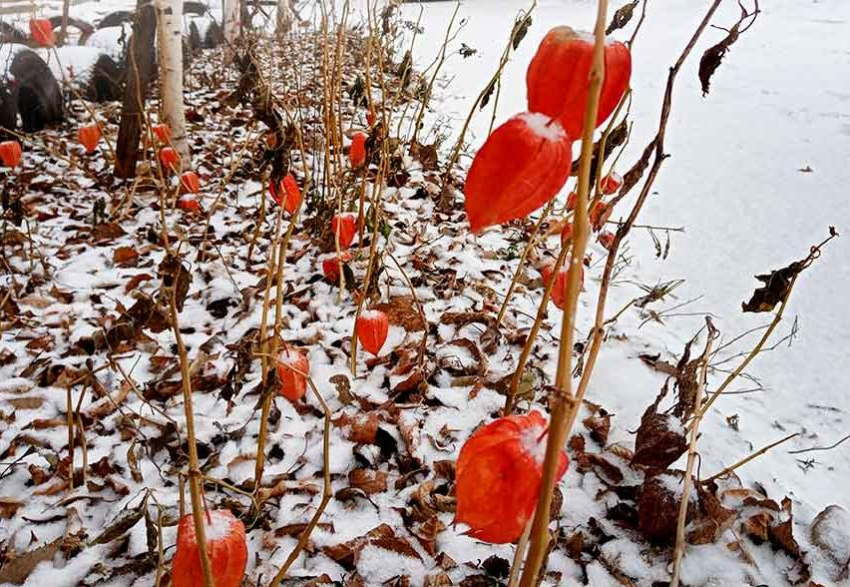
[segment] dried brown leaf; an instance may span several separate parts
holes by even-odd
[[[0,518],[6,519],[10,519],[14,517],[19,509],[25,505],[25,502],[13,497],[3,496],[0,499]]]
[[[385,492],[387,489],[387,480],[388,474],[383,471],[376,471],[358,468],[353,470],[349,473],[349,483],[351,487],[358,489],[369,495]]]
[[[378,304],[373,308],[384,312],[388,315],[389,323],[404,328],[407,332],[424,330],[426,327],[412,297],[392,297],[389,302]]]
[[[678,459],[687,449],[687,440],[684,429],[676,418],[671,415],[655,413],[655,406],[651,406],[643,415],[635,440],[635,452],[632,464],[665,469]]]
[[[742,303],[742,311],[747,312],[758,313],[771,311],[787,297],[792,283],[803,268],[802,263],[794,262],[786,267],[773,271],[768,274],[756,275],[755,278],[765,284],[755,290],[750,300]]]
[[[680,471],[668,471],[660,475],[648,478],[644,482],[638,504],[638,526],[647,538],[653,541],[663,543],[671,543],[675,541],[678,517],[682,494],[681,486],[684,481],[684,474]],[[686,521],[690,522],[697,513],[695,496],[691,494],[687,510]],[[675,480],[679,481],[678,487]]]
[[[0,569],[0,584],[23,584],[27,579],[36,566],[42,562],[52,560],[58,551],[62,543],[62,538],[59,538],[50,543],[26,552],[16,555],[3,565]]]

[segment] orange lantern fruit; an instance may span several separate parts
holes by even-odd
[[[355,335],[365,350],[373,355],[378,356],[387,339],[389,323],[388,315],[384,312],[379,310],[366,310],[361,313],[356,322],[355,329]]]
[[[563,310],[566,295],[568,271],[563,265],[558,274],[554,277],[555,281],[550,293],[550,299],[559,309]],[[554,262],[550,262],[540,270],[544,283],[548,285],[553,278]],[[584,280],[584,270],[581,266],[580,284],[580,288],[583,288]]]
[[[20,163],[22,156],[22,149],[20,143],[14,140],[0,142],[0,159],[5,166],[12,168],[17,167]]]
[[[248,558],[248,551],[244,524],[233,516],[229,510],[207,510],[204,517],[205,528],[206,548],[212,569],[216,587],[239,587],[242,582]],[[187,514],[180,519],[178,527],[177,548],[172,563],[172,587],[203,587],[204,581],[192,514]]]
[[[310,366],[307,357],[302,351],[295,349],[286,349],[278,355],[277,366],[277,371],[281,386],[279,390],[280,395],[291,401],[297,401],[304,397],[307,387],[307,375],[309,374]]]
[[[32,38],[40,47],[51,47],[54,43],[54,36],[53,27],[49,19],[34,19],[29,20],[29,27]]]
[[[301,202],[301,192],[295,179],[291,174],[287,174],[276,187],[274,182],[270,180],[269,187],[269,192],[274,201],[279,205],[283,205],[285,211],[292,215],[298,208]]]
[[[366,158],[366,148],[365,150],[366,134],[359,132],[353,136],[349,154],[350,163],[352,168],[356,169],[364,165]]]
[[[174,148],[170,147],[165,147],[160,150],[160,160],[162,165],[168,170],[176,171],[179,167],[180,163],[180,156]]]
[[[96,123],[92,123],[81,126],[78,130],[78,138],[80,142],[89,154],[96,149],[101,137],[101,131],[99,125]]]
[[[612,172],[604,176],[600,181],[600,188],[603,194],[608,195],[614,194],[616,192],[622,187],[623,179],[617,172]]]
[[[567,277],[568,271],[562,267],[555,278],[555,282],[551,289],[550,296],[551,301],[560,309],[563,309],[566,293]],[[553,277],[554,261],[544,266],[541,271],[544,283],[548,286]]]
[[[589,212],[589,221],[594,231],[598,231],[611,217],[613,210],[613,205],[598,200],[591,208]]]
[[[543,113],[558,119],[570,137],[577,140],[581,138],[587,100],[594,43],[593,35],[577,32],[566,26],[558,26],[549,31],[542,41],[528,68],[526,78],[529,111]],[[605,72],[600,98],[596,123],[596,128],[611,115],[629,86],[631,71],[631,58],[629,50],[623,43],[607,40],[604,49]]]
[[[575,210],[576,205],[577,201],[577,193],[574,191],[568,195],[566,206],[567,211],[571,211]]]
[[[610,251],[613,244],[615,238],[614,234],[608,231],[603,231],[598,235],[597,239],[601,246],[607,250]]]
[[[171,129],[166,123],[162,123],[152,125],[152,130],[157,139],[160,143],[165,145],[170,144],[171,140]]]
[[[181,176],[181,185],[185,193],[196,194],[200,191],[200,181],[198,175],[193,171],[186,171]]]
[[[351,260],[351,254],[347,251],[342,251],[338,257],[334,254],[327,256],[322,262],[323,273],[327,281],[333,284],[338,284],[340,279],[341,264],[346,263]]]
[[[291,215],[295,213],[301,202],[301,193],[298,185],[295,179],[291,174],[287,174],[282,181],[283,189],[285,193],[284,209]]]
[[[357,231],[356,223],[357,215],[353,213],[335,214],[331,220],[331,229],[334,235],[338,235],[340,249],[347,249],[352,243]]]
[[[376,117],[375,112],[371,109],[369,109],[366,114],[366,117],[367,123],[370,127],[374,126],[376,119]]]
[[[556,195],[569,177],[571,158],[571,141],[559,124],[545,115],[536,113],[522,113],[510,119],[492,133],[477,153],[467,176],[465,185],[466,209],[472,232],[479,232],[486,227],[525,217],[542,206]]]
[[[456,487],[457,507],[454,522],[467,524],[470,528],[467,534],[476,539],[492,543],[510,543],[520,537],[536,506],[541,488],[548,422],[537,410],[525,415],[500,418],[476,431],[463,446],[456,464]],[[566,453],[561,451],[555,481],[560,479],[567,470],[568,460]]]
[[[566,222],[561,232],[560,236],[562,244],[564,244],[572,239],[573,231],[573,226],[571,222]]]
[[[200,204],[194,196],[190,194],[185,194],[178,199],[177,204],[178,208],[186,212],[200,212]]]

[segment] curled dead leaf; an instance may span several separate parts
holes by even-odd
[[[635,453],[631,463],[638,465],[665,469],[678,459],[687,449],[687,440],[684,429],[678,420],[673,415],[656,413],[653,406],[643,415],[635,440]]]
[[[684,474],[680,471],[667,471],[659,475],[648,478],[644,481],[638,505],[638,526],[647,538],[655,542],[672,543],[675,539],[679,510],[682,497],[682,489],[684,481]],[[697,513],[697,497],[691,492],[685,521],[690,522]]]

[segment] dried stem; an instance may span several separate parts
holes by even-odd
[[[422,125],[422,121],[429,104],[435,82],[446,59],[447,48],[449,43],[452,30],[460,5],[459,0],[456,4],[445,34],[445,38],[442,44],[437,62],[430,80],[421,101],[421,104],[415,119],[412,138],[410,140],[411,145],[417,143],[420,129]]]
[[[87,483],[87,469],[88,465],[87,442],[85,434],[85,428],[82,416],[78,411],[77,413],[77,419],[79,435],[81,443],[82,459],[82,464],[81,487],[85,487]],[[71,470],[71,481],[73,481],[73,467]]]
[[[510,300],[515,290],[519,278],[525,265],[526,260],[536,244],[538,239],[539,232],[543,224],[548,217],[554,205],[555,199],[552,199],[544,209],[540,217],[532,230],[522,254],[520,258],[504,300],[497,317],[497,323],[501,325]]]
[[[204,517],[203,512],[203,499],[201,493],[201,474],[195,435],[191,380],[188,356],[180,331],[177,306],[175,297],[177,288],[176,284],[178,277],[174,275],[175,285],[170,298],[171,322],[177,345],[180,363],[184,408],[186,423],[189,465],[189,484],[193,518],[195,529],[195,534],[205,587],[214,587],[215,584],[207,548]],[[177,271],[184,271],[182,265]]]
[[[380,229],[382,209],[381,202],[385,187],[385,179],[389,170],[390,157],[388,140],[382,140],[378,170],[373,184],[371,202],[373,213],[373,226],[366,272],[364,277],[362,293],[357,301],[351,340],[350,357],[350,366],[352,377],[356,378],[357,342],[356,324],[367,298],[369,287],[376,264],[378,237]],[[383,49],[379,44],[377,48],[378,78],[382,94],[382,103],[381,115],[384,128],[389,128],[389,120],[399,95],[395,96],[390,106],[389,115],[386,108],[387,98],[386,80],[384,75],[385,69],[383,55]],[[370,37],[374,38],[375,24],[372,19],[374,15],[370,12],[368,21],[369,25]]]
[[[673,558],[673,576],[670,587],[678,587],[681,562],[684,550],[685,538],[685,529],[688,509],[693,482],[692,477],[697,455],[696,446],[698,438],[700,415],[696,418],[695,425],[691,432],[683,490],[678,514],[676,540]],[[700,414],[700,406],[705,389],[712,345],[718,336],[718,332],[713,325],[710,318],[706,317],[706,324],[708,331],[708,335],[705,348],[700,358],[701,366],[699,385],[694,412]]]
[[[701,484],[707,484],[734,471],[776,447],[800,435],[802,433],[798,432],[796,433],[790,434],[781,439],[766,446],[753,453],[730,466],[725,468],[718,473],[702,481]]]
[[[66,387],[66,421],[68,432],[69,467],[71,473],[69,477],[69,492],[74,490],[74,473],[75,449],[74,445],[75,441],[74,428],[74,416],[71,386]]]
[[[518,360],[516,369],[512,378],[503,413],[506,417],[512,413],[521,378],[543,321],[546,316],[551,293],[558,274],[570,249],[568,245],[562,245],[559,255],[555,262],[552,272],[553,277],[545,284],[544,293],[535,320],[529,333],[524,347]]]
[[[720,396],[762,350],[781,320],[797,280],[802,271],[806,268],[820,256],[822,247],[838,235],[832,230],[830,236],[816,246],[811,247],[809,255],[804,259],[799,261],[800,269],[793,277],[785,293],[780,306],[771,323],[755,346],[741,363],[724,381],[715,391],[703,407],[697,416],[702,417]],[[689,427],[694,424],[690,422]]]
[[[260,427],[258,437],[257,455],[255,464],[254,487],[255,493],[260,490],[265,460],[264,451],[268,428],[268,417],[271,407],[272,398],[265,388],[267,381],[269,368],[268,364],[270,353],[268,347],[268,314],[271,296],[271,288],[273,281],[279,248],[277,245],[281,239],[283,209],[281,207],[278,211],[275,234],[275,239],[271,246],[271,250],[266,275],[266,288],[264,292],[262,312],[259,335],[259,342],[262,350],[261,361],[262,392],[264,396],[261,411]]]
[[[508,583],[508,587],[516,587],[519,579],[519,573],[523,558],[525,554],[532,527],[532,520],[529,520],[518,542],[512,562]]]
[[[550,543],[549,526],[551,504],[560,454],[581,402],[581,396],[572,397],[571,388],[571,370],[574,329],[577,307],[577,302],[581,287],[582,264],[589,234],[589,225],[587,207],[590,188],[590,172],[593,147],[593,133],[597,116],[602,83],[605,75],[604,52],[604,33],[606,24],[608,0],[598,0],[593,61],[590,75],[587,106],[584,117],[583,139],[580,160],[572,250],[568,271],[560,342],[558,367],[555,382],[555,395],[552,401],[552,414],[547,442],[539,500],[535,513],[529,550],[521,580],[521,587],[534,587]]]
[[[286,250],[293,234],[304,202],[303,197],[289,222],[285,235],[281,236],[282,207],[279,211],[275,241],[272,245],[272,251],[267,274],[267,279],[262,316],[260,334],[262,353],[261,359],[263,390],[264,397],[261,410],[260,430],[258,436],[257,458],[255,466],[255,480],[254,489],[256,494],[261,486],[264,467],[266,438],[268,433],[268,418],[273,397],[265,388],[268,375],[268,356],[276,357],[280,336],[280,322],[282,318],[283,274],[285,262]],[[267,338],[268,310],[273,273],[276,273],[277,286],[275,304],[276,311],[273,335],[270,350]],[[305,191],[309,187],[310,179],[304,155],[303,141],[300,130],[296,130],[296,137],[302,153],[302,163],[305,176]]]

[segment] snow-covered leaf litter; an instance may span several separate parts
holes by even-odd
[[[444,344],[460,335],[475,339],[481,334],[476,324],[459,328],[439,321],[444,312],[477,309],[486,301],[499,303],[515,263],[492,253],[510,249],[513,232],[489,233],[477,239],[467,236],[460,215],[454,214],[450,223],[427,225],[420,241],[429,245],[402,246],[396,239],[394,254],[414,279],[419,275],[412,256],[422,255],[435,270],[450,268],[457,271],[458,291],[449,291],[447,299],[438,297],[429,286],[418,287],[417,296],[424,303],[429,324],[437,325],[439,351],[460,354],[464,349]],[[370,546],[364,549],[356,566],[366,584],[408,573],[416,585],[438,562],[410,537],[399,514],[390,508],[404,506],[415,488],[412,484],[396,495],[392,489],[368,496],[374,506],[360,497],[352,501],[332,500],[326,515],[334,527],[319,527],[312,539],[316,546],[333,546],[361,536],[382,523],[388,523],[411,544],[423,560]],[[475,390],[457,384],[451,374],[439,371],[425,396],[444,405],[405,406],[397,417],[408,426],[423,426],[412,452],[426,464],[445,459],[454,460],[463,441],[479,423],[497,412],[503,402],[502,396],[489,389]],[[315,380],[337,414],[344,409],[329,379],[346,371],[346,356],[332,344],[341,341],[344,348],[352,327],[353,307],[349,300],[339,304],[333,287],[316,281],[300,304],[287,304],[286,312],[290,320],[283,337],[289,342],[307,341]],[[237,396],[235,409],[225,418],[225,404],[213,394],[197,393],[199,440],[207,443],[223,429],[230,432],[251,420],[241,441],[225,442],[218,459],[221,464],[207,471],[211,477],[232,479],[236,484],[251,478],[252,466],[238,457],[250,453],[256,428],[255,397]],[[201,298],[188,300],[181,322],[198,330],[185,336],[191,354],[214,334],[223,339],[219,344],[234,343],[259,322],[257,305],[246,316],[233,309],[217,324],[203,308],[223,297],[222,289],[236,300],[240,298],[220,263],[211,262],[206,268],[215,280],[205,285],[205,279],[196,272],[192,290],[199,289]],[[284,457],[267,468],[267,477],[297,468],[296,480],[311,481],[318,487],[321,466],[320,421],[313,412],[300,415],[287,403],[280,401],[281,423],[271,440],[281,445]],[[635,338],[639,318],[626,316],[612,333],[630,337],[614,350],[620,359],[606,378],[622,377],[613,393],[594,384],[594,397],[610,408],[607,399],[625,389],[640,389],[642,399],[630,408],[637,417],[662,382],[634,358],[640,352],[663,349],[670,339]],[[617,528],[605,521],[605,504],[594,499],[603,486],[593,476],[570,471],[561,487],[565,497],[562,513],[565,526],[585,525],[592,515],[603,523],[606,531],[614,532]],[[416,187],[425,177],[415,171],[416,164],[410,160],[411,180],[406,188],[388,191],[387,212],[397,221],[422,230],[421,218],[435,218],[434,206],[428,198],[417,198]],[[602,545],[608,561],[617,559],[620,571],[638,580],[663,579],[664,554],[646,564],[627,535]],[[509,558],[510,548],[476,544],[449,528],[438,535],[437,547],[459,563],[483,559],[494,553]],[[700,547],[697,566],[686,557],[685,577],[700,585],[699,579],[732,567],[736,574],[723,577],[732,584],[740,580],[740,565],[719,547]],[[321,272],[317,251],[305,238],[291,245],[299,260],[287,266],[286,279],[298,293]],[[84,288],[91,287],[76,269],[87,267],[93,273],[111,258],[112,247],[138,244],[132,222],[123,226],[129,236],[118,238],[107,251],[84,251],[77,266],[65,268],[64,274]],[[335,491],[349,486],[353,443],[344,438],[344,431],[335,430],[331,452]],[[241,208],[216,215],[214,225],[218,235],[248,230],[257,199],[249,197],[240,199]],[[366,379],[354,383],[353,394],[379,403],[389,399],[385,373],[393,365],[376,365]],[[309,492],[282,495],[277,521],[280,527],[309,518]],[[262,556],[279,546],[272,562],[277,566],[295,543],[295,537],[279,539],[254,531],[251,535],[251,550]],[[510,315],[527,328],[539,297],[539,288],[522,288]],[[295,569],[295,573],[339,576],[341,569],[319,554]],[[491,378],[509,373],[516,350],[503,345],[490,355]],[[116,452],[108,436],[90,442],[89,463],[109,455],[123,463],[123,445]],[[158,377],[135,354],[121,362],[140,384]],[[85,508],[93,527],[108,523],[124,503]],[[546,374],[554,372],[554,345],[544,340],[538,348],[536,365]],[[581,571],[558,549],[550,560],[550,568],[578,579]],[[228,265],[239,288],[256,285],[258,276],[236,262]],[[623,410],[614,417],[614,434],[626,439],[625,430],[637,424],[638,418],[626,419]],[[408,340],[416,342],[421,334],[394,327],[387,348]],[[101,276],[103,284],[117,284],[119,293],[131,272],[118,269]],[[612,580],[600,562],[593,561],[586,572],[594,584]],[[145,485],[160,485],[153,465],[144,457],[139,458]],[[388,264],[391,296],[408,294],[401,277]],[[243,247],[223,239],[220,248],[225,259],[236,259]],[[592,270],[582,302],[585,316],[593,309],[586,306],[596,295]],[[153,409],[131,399],[126,406],[151,419],[161,416]],[[160,344],[160,356],[173,356],[168,332],[152,337]],[[65,430],[42,432],[61,453]],[[401,446],[405,441],[403,433],[389,421],[381,425]],[[79,317],[92,321],[96,316],[84,293]],[[137,215],[135,228],[156,223],[155,211]],[[141,524],[132,531],[136,536],[134,553],[146,550]],[[179,422],[182,416],[180,404],[170,399],[166,404],[169,415]],[[156,493],[164,503],[173,505],[176,488],[170,487]],[[154,275],[161,257],[154,248],[144,253],[152,261],[147,268]],[[220,376],[226,375],[230,363],[221,358],[211,361]],[[63,400],[58,390],[50,416],[61,416]],[[77,194],[78,210],[88,210],[90,195]],[[258,385],[256,369],[244,384],[243,393]],[[61,216],[55,227],[55,244],[64,242]],[[450,573],[455,580],[474,571],[454,567]],[[769,577],[774,562],[760,560],[759,568]],[[400,473],[382,464],[391,484]],[[111,292],[108,307],[117,299],[129,307],[130,301]],[[130,496],[143,486],[130,483],[126,474],[120,479],[132,489]],[[551,310],[549,327],[558,327],[559,315]],[[244,193],[255,193],[262,186],[246,184]],[[594,245],[594,258],[602,259],[605,251]],[[62,533],[65,523],[55,523],[55,536]],[[758,558],[769,557],[769,549],[758,549]],[[166,528],[166,544],[173,543],[173,534]],[[487,288],[496,289],[500,295],[490,299]],[[20,473],[16,473],[18,487],[24,494]],[[452,515],[444,513],[441,520],[448,525]],[[264,266],[259,255],[253,269]],[[90,323],[85,332],[90,335],[96,328]],[[74,332],[65,342],[79,340]],[[49,237],[39,243],[49,248]],[[212,355],[222,347],[211,346]],[[18,357],[27,356],[20,347]],[[36,531],[41,539],[43,525]],[[302,515],[294,520],[292,511]],[[62,352],[61,344],[52,352]]]

